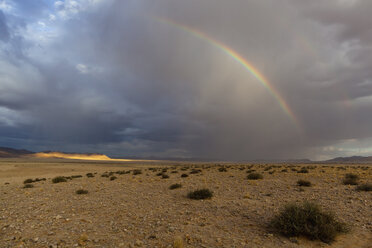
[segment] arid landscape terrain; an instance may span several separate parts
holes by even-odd
[[[343,185],[343,179],[348,172],[359,176],[359,183],[372,182],[371,167],[367,164],[248,164],[153,161],[149,162],[124,162],[84,161],[63,159],[19,158],[2,158],[0,162],[0,247],[172,247],[366,247],[372,247],[372,210],[371,192],[357,191],[355,185]],[[307,200],[316,202],[323,208],[334,212],[338,219],[350,226],[350,231],[337,237],[334,243],[329,244],[318,241],[312,241],[303,237],[287,238],[272,230],[269,225],[270,221],[287,202],[301,202]],[[213,198],[205,200],[193,200],[186,197],[189,191],[206,188],[213,192]],[[254,171],[263,175],[262,179],[248,180],[246,176]],[[299,179],[311,181],[312,187],[301,187],[296,184]],[[52,179],[61,175],[67,182],[53,183]],[[182,187],[171,190],[170,185],[178,183]],[[29,184],[24,183],[26,179],[31,179]]]

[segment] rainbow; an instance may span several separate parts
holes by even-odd
[[[198,38],[208,42],[213,45],[232,58],[240,64],[256,78],[268,91],[276,100],[279,104],[284,113],[288,116],[299,130],[299,123],[296,117],[290,107],[284,99],[269,81],[265,78],[263,74],[241,55],[236,51],[231,48],[225,44],[219,41],[196,29],[183,24],[178,23],[172,20],[161,17],[154,17],[154,20],[158,21],[158,22],[173,26],[193,35]]]

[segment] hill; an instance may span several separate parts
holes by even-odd
[[[364,156],[351,156],[349,157],[336,157],[336,158],[325,161],[325,162],[329,162],[348,163],[352,162],[355,163],[372,163],[372,156],[362,157]]]
[[[0,147],[0,158],[8,158],[19,157],[27,155],[33,154],[33,152],[27,150],[21,149],[17,149],[4,147]]]

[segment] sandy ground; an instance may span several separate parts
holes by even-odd
[[[372,182],[371,165],[273,165],[254,165],[250,168],[265,175],[262,180],[251,181],[246,179],[249,164],[239,165],[226,165],[228,172],[220,172],[216,164],[159,162],[143,163],[113,163],[49,159],[35,159],[31,160],[17,159],[0,159],[0,247],[172,247],[175,240],[182,240],[184,247],[353,247],[372,247],[372,192],[357,192],[354,186],[342,185],[342,179],[346,173],[359,174],[361,182]],[[305,199],[316,201],[324,208],[335,212],[338,219],[350,224],[352,229],[350,233],[339,236],[335,242],[330,245],[317,241],[309,241],[304,238],[290,239],[281,236],[268,228],[270,220],[286,202],[300,202]],[[185,196],[191,190],[207,187],[215,193],[212,199],[199,201],[189,199]],[[141,168],[142,174],[113,174],[118,178],[112,181],[105,177],[100,176],[106,172],[127,171]],[[62,183],[52,184],[51,179],[56,176],[71,176],[80,175],[84,176]],[[34,182],[34,188],[23,189],[23,181],[29,178],[46,178],[46,181]],[[295,184],[299,178],[311,181],[315,185],[302,190]],[[304,166],[315,166],[306,173],[298,173],[292,169],[299,169]],[[168,169],[166,173],[171,178],[163,179],[156,175],[164,168]],[[181,182],[182,188],[170,190],[169,185]],[[74,192],[79,189],[88,190],[89,194],[79,195]],[[199,174],[189,174],[194,167],[202,170]],[[88,178],[85,173],[98,173],[92,178]],[[185,172],[189,177],[180,177]],[[149,170],[157,167],[157,171]]]

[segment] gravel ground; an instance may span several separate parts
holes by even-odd
[[[194,163],[126,163],[118,164],[86,162],[68,162],[64,160],[4,160],[0,161],[0,247],[170,247],[179,247],[175,243],[182,243],[186,247],[372,247],[372,213],[371,192],[360,192],[355,190],[355,186],[343,185],[342,180],[346,173],[354,173],[360,175],[360,182],[372,182],[371,167],[367,165],[295,165],[283,164],[275,165],[225,164],[221,165]],[[337,217],[351,226],[351,232],[340,236],[331,245],[316,241],[310,241],[302,237],[289,239],[281,236],[268,227],[270,220],[286,202],[302,202],[304,199],[318,202],[323,208],[334,211]],[[211,200],[191,200],[186,197],[188,192],[200,188],[208,188],[215,193]],[[50,180],[56,176],[71,176],[80,174],[82,177],[55,184]],[[247,180],[247,170],[254,169],[265,177],[260,180]],[[23,188],[23,181],[29,178],[46,178],[46,180],[32,183],[34,188]],[[299,178],[311,181],[314,186],[301,188],[295,184]],[[128,172],[125,174],[114,173],[116,181],[100,175],[118,171]],[[169,179],[156,175],[166,168]],[[169,186],[175,183],[183,184],[181,188],[170,190]],[[299,173],[293,169],[300,170],[303,166],[308,167],[309,173]],[[78,189],[88,190],[88,194],[75,194]],[[133,169],[140,169],[143,174],[133,175]],[[94,177],[88,178],[85,173],[94,173]],[[189,173],[194,169],[201,169],[199,173]],[[226,168],[226,172],[218,171],[222,166]],[[184,172],[189,177],[180,177]]]

